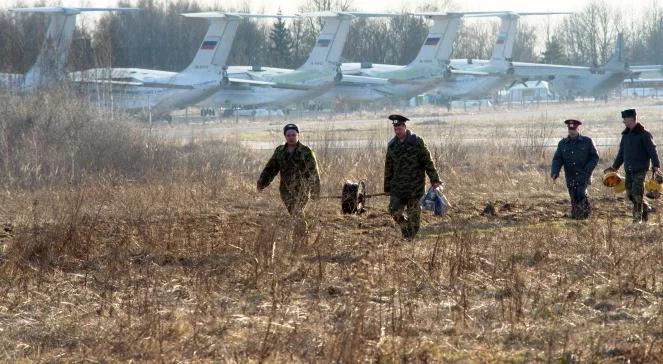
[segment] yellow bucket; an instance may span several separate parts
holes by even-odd
[[[611,171],[604,174],[602,180],[604,186],[609,187],[614,187],[618,185],[623,182],[624,179],[617,172]]]
[[[617,185],[613,186],[613,189],[614,193],[623,193],[626,189],[625,185],[625,181],[626,180],[622,179],[621,180]]]
[[[663,192],[663,191],[660,184],[654,179],[649,179],[645,184],[645,188],[646,192],[653,192],[657,191],[659,192]]]

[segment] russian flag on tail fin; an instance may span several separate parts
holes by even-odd
[[[504,44],[506,40],[507,36],[507,34],[505,33],[500,33],[497,38],[497,42],[496,43],[500,45]]]

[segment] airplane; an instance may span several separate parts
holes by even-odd
[[[505,72],[509,69],[502,64],[492,64],[484,70],[478,69],[472,72],[452,70],[448,65],[453,46],[460,26],[461,18],[465,16],[491,16],[484,13],[422,13],[410,15],[423,16],[433,19],[433,24],[419,52],[413,61],[406,65],[391,65],[379,64],[362,67],[367,65],[360,63],[342,63],[343,75],[356,75],[388,79],[393,81],[385,85],[365,84],[367,85],[343,84],[332,89],[319,99],[328,100],[348,99],[357,102],[368,102],[386,99],[407,99],[434,88],[439,84],[455,77],[460,74],[468,74],[484,76],[489,75],[487,71],[496,72]]]
[[[254,81],[282,82],[291,83],[299,82],[314,88],[302,90],[282,88],[278,90],[243,86],[240,82],[228,88],[224,88],[197,105],[205,107],[231,106],[250,107],[260,106],[281,107],[310,100],[315,98],[342,83],[362,84],[388,84],[394,81],[381,78],[342,74],[340,68],[340,59],[352,20],[358,17],[377,17],[400,16],[400,14],[325,11],[303,14],[299,15],[309,17],[320,17],[326,20],[324,25],[308,58],[304,64],[295,70],[276,68],[248,66],[228,66],[228,74],[234,77]]]
[[[89,97],[89,102],[101,104],[111,102],[111,108],[117,108],[131,113],[135,113],[151,121],[153,117],[162,117],[169,121],[171,111],[182,108],[203,100],[233,81],[226,75],[226,64],[240,21],[247,18],[288,17],[281,15],[249,14],[239,13],[201,12],[180,14],[184,17],[206,19],[210,22],[207,32],[191,63],[182,72],[175,72],[136,68],[96,68],[69,74],[71,81],[80,85]],[[276,83],[258,82],[259,87],[277,87]],[[251,83],[245,80],[239,80],[244,84]]]
[[[169,120],[171,111],[200,103],[211,97],[227,99],[232,98],[236,103],[261,104],[268,102],[281,103],[290,103],[314,98],[339,81],[342,76],[338,70],[336,59],[340,57],[351,18],[343,14],[314,14],[306,16],[321,16],[326,18],[325,24],[306,63],[296,70],[285,70],[256,77],[255,73],[242,70],[238,72],[230,71],[226,64],[240,20],[248,18],[291,17],[282,15],[263,15],[235,13],[204,12],[181,14],[188,18],[204,18],[210,20],[210,27],[192,63],[182,73],[134,68],[93,69],[72,74],[72,79],[79,84],[91,84],[87,91],[92,97],[91,102],[102,102],[103,93],[93,91],[100,85],[111,86],[112,101],[114,106],[126,111],[137,113],[151,121],[154,116]],[[385,81],[364,78],[363,82],[381,82]],[[220,101],[213,101],[216,106]]]
[[[563,99],[570,100],[583,96],[588,96],[598,98],[606,98],[610,91],[622,84],[624,80],[637,78],[643,72],[660,70],[660,68],[646,66],[630,67],[624,59],[624,47],[623,36],[620,32],[617,37],[615,52],[605,65],[596,67],[571,66],[518,62],[512,62],[513,68],[513,76],[518,79],[513,81],[512,86],[516,83],[532,80],[548,82],[550,89]],[[466,60],[452,60],[452,65],[461,69],[465,69]],[[472,64],[485,64],[487,60],[472,60]]]
[[[358,88],[340,87],[333,90],[325,96],[342,98],[344,96],[355,101],[370,101],[382,98],[396,98],[407,99],[428,91],[436,93],[447,102],[459,98],[482,97],[503,87],[514,79],[512,75],[511,57],[517,31],[517,21],[520,16],[533,15],[568,14],[569,13],[527,13],[517,14],[510,12],[482,12],[460,13],[420,13],[411,15],[424,16],[435,21],[419,53],[413,62],[406,66],[400,66],[380,64],[362,68],[360,63],[343,63],[343,73],[359,73],[377,77],[397,77],[393,73],[398,71],[408,74],[407,69],[428,69],[430,84],[419,83],[418,88],[414,85],[383,86]],[[456,68],[449,60],[462,17],[492,17],[493,15],[501,18],[500,30],[492,53],[491,60],[471,67]],[[417,79],[409,75],[404,78]],[[437,43],[437,49],[430,46]],[[440,72],[444,77],[439,77]]]
[[[0,88],[27,92],[31,92],[39,88],[57,85],[66,79],[66,70],[67,60],[75,29],[76,15],[85,12],[120,11],[125,12],[142,10],[135,8],[110,8],[68,7],[34,7],[32,8],[17,8],[8,10],[15,13],[42,13],[48,15],[50,19],[49,25],[39,53],[35,62],[26,74],[10,74],[4,73],[0,74]]]

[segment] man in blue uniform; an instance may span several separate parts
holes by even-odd
[[[585,219],[589,217],[591,208],[587,194],[587,187],[591,182],[592,173],[598,163],[599,157],[592,139],[580,134],[580,127],[583,123],[578,120],[570,119],[565,121],[568,131],[568,136],[560,141],[553,158],[551,170],[551,178],[555,181],[558,177],[563,166],[564,169],[567,188],[571,199],[571,217],[575,219]]]
[[[619,149],[611,169],[617,171],[623,163],[626,176],[626,189],[628,198],[633,204],[632,214],[635,222],[647,221],[649,212],[653,210],[647,203],[643,201],[645,178],[650,166],[654,174],[658,173],[660,168],[660,162],[656,148],[656,145],[650,132],[645,129],[643,125],[636,120],[636,109],[628,109],[621,112],[621,115],[626,128],[622,133]]]

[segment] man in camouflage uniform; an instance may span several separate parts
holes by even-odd
[[[628,199],[633,203],[632,213],[635,222],[647,221],[649,212],[653,210],[647,203],[643,201],[644,191],[644,182],[651,163],[653,173],[658,173],[660,166],[660,161],[656,149],[656,145],[650,132],[645,129],[636,119],[636,109],[628,109],[621,112],[621,116],[626,127],[622,134],[618,153],[612,166],[609,170],[618,170],[623,163],[627,179],[625,182]]]
[[[392,115],[388,117],[392,122],[395,136],[388,144],[385,165],[384,192],[390,196],[389,211],[395,221],[400,227],[403,237],[408,240],[414,239],[420,227],[420,218],[421,212],[420,201],[425,191],[425,174],[427,174],[434,188],[439,186],[441,182],[428,150],[423,140],[419,137],[407,130],[406,123],[409,119],[400,115]],[[407,216],[403,216],[405,211]]]
[[[306,233],[306,223],[304,219],[304,209],[310,198],[318,199],[320,194],[320,181],[316,158],[312,150],[299,142],[299,127],[294,124],[286,124],[283,131],[287,143],[277,147],[261,174],[257,183],[258,192],[264,190],[280,172],[280,182],[279,189],[282,200],[291,216],[295,219],[297,234]]]
[[[568,136],[560,141],[553,158],[551,169],[551,177],[554,181],[558,178],[562,167],[564,167],[565,177],[567,187],[571,200],[571,217],[574,219],[584,219],[588,218],[591,211],[591,208],[587,194],[587,187],[591,182],[592,173],[596,166],[599,160],[599,156],[592,139],[580,134],[581,121],[570,119],[565,121],[568,131]]]

